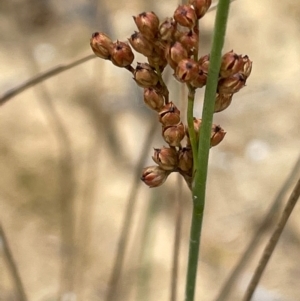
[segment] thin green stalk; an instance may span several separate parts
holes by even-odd
[[[194,106],[195,90],[196,89],[189,85],[187,85],[189,90],[188,95],[187,119],[189,136],[191,144],[193,156],[193,158],[198,158],[198,148],[194,126],[194,121],[193,110]],[[194,172],[199,169],[198,168],[198,161],[194,159]]]
[[[219,0],[215,22],[214,33],[212,48],[210,55],[210,65],[208,75],[207,86],[205,92],[204,104],[202,116],[202,122],[200,130],[200,135],[197,160],[199,168],[196,170],[194,181],[192,194],[193,196],[193,208],[191,230],[190,234],[189,253],[187,277],[185,301],[194,301],[199,252],[201,231],[202,227],[203,215],[205,200],[205,196],[207,172],[210,143],[212,120],[214,110],[216,91],[221,60],[221,54],[224,42],[227,21],[229,10],[230,0]]]

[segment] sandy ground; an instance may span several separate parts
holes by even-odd
[[[143,105],[141,90],[133,82],[129,73],[99,59],[95,59],[48,80],[8,101],[0,110],[0,218],[21,276],[29,301],[56,301],[58,292],[62,293],[60,300],[104,300],[128,198],[137,174],[135,168],[148,135],[149,128],[156,116]],[[196,300],[214,301],[225,280],[245,250],[254,233],[294,165],[299,155],[300,101],[299,83],[300,73],[300,27],[299,22],[300,4],[298,0],[272,1],[237,0],[232,4],[224,51],[233,49],[238,53],[247,54],[253,61],[253,70],[245,88],[235,95],[232,105],[225,111],[215,115],[214,121],[228,131],[225,140],[211,151],[207,195]],[[177,1],[88,1],[82,0],[56,1],[12,0],[0,2],[0,95],[39,72],[90,54],[89,39],[93,31],[105,31],[115,39],[125,40],[135,29],[131,16],[146,10],[154,10],[162,18],[173,15]],[[150,190],[140,183],[121,281],[119,300],[168,300],[170,293],[170,279],[178,181],[176,175],[171,175],[163,187]],[[298,204],[292,215],[260,284],[255,301],[299,301],[300,257],[300,208]],[[178,299],[183,301],[191,207],[189,192],[182,182],[182,211],[183,218],[178,291]],[[2,239],[0,243],[0,301],[18,300]],[[268,228],[246,268],[240,275],[229,300],[240,300],[270,232]],[[201,37],[201,55],[209,52],[215,12],[206,15],[200,25]],[[180,99],[179,86],[172,77],[169,69],[166,79],[171,89],[171,99],[184,111],[184,100]],[[152,148],[164,145],[158,128],[144,165],[151,165]],[[198,91],[195,115],[200,116],[203,91]],[[287,192],[281,203],[287,202]],[[274,221],[278,220],[278,214],[274,214]]]

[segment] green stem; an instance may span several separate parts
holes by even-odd
[[[189,90],[188,95],[188,102],[187,117],[188,127],[189,137],[191,144],[193,156],[193,158],[198,158],[198,148],[195,130],[194,127],[194,121],[193,110],[194,106],[195,90],[196,89],[189,85],[187,85]],[[194,172],[199,169],[198,168],[198,161],[194,159],[194,169],[193,167]]]
[[[210,63],[208,75],[207,86],[205,92],[205,96],[202,117],[202,122],[200,130],[200,134],[197,160],[199,168],[197,170],[195,174],[194,185],[192,193],[193,197],[193,212],[190,236],[189,249],[189,255],[187,275],[186,292],[185,301],[194,301],[198,261],[203,215],[205,200],[205,196],[207,173],[208,162],[212,121],[214,110],[216,91],[218,81],[218,77],[221,61],[221,54],[223,46],[229,9],[230,0],[220,0],[218,5],[215,23],[213,42],[210,57]]]

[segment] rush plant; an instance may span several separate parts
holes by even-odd
[[[237,54],[232,50],[222,54],[230,0],[219,0],[212,47],[210,54],[200,55],[201,38],[199,28],[199,20],[203,18],[211,5],[211,0],[191,0],[185,5],[180,5],[175,9],[173,16],[161,21],[154,12],[144,12],[133,17],[137,30],[128,38],[128,42],[118,40],[114,42],[105,33],[99,32],[93,33],[89,43],[96,56],[112,62],[115,66],[126,69],[131,73],[136,84],[144,90],[144,103],[158,114],[158,121],[161,125],[162,136],[167,145],[154,149],[153,158],[155,165],[146,167],[142,171],[141,180],[151,188],[162,185],[172,172],[177,172],[183,177],[192,193],[193,212],[192,216],[186,290],[186,301],[194,300],[201,232],[204,209],[208,159],[210,149],[216,146],[224,139],[226,132],[220,125],[212,123],[213,114],[224,111],[232,103],[233,95],[243,88],[251,72],[252,63],[248,56]],[[187,102],[187,125],[182,122],[180,112],[176,105],[176,99],[169,100],[169,90],[163,78],[165,68],[171,68],[174,72],[174,79],[180,84],[186,85],[188,89]],[[194,116],[193,111],[196,91],[206,86],[202,117]],[[134,55],[133,50],[145,56],[145,61],[134,64]]]

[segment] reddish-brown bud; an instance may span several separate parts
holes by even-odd
[[[215,104],[215,108],[214,112],[220,112],[226,109],[231,103],[233,94],[217,94]]]
[[[198,19],[202,18],[206,13],[210,6],[212,1],[210,0],[189,0],[189,3],[194,6],[195,12],[196,14]]]
[[[196,88],[201,88],[206,85],[207,79],[207,72],[205,72],[199,67],[198,75],[197,75],[195,79],[191,81],[191,85]]]
[[[184,59],[179,62],[175,72],[175,78],[179,81],[184,83],[189,82],[197,78],[199,71],[199,66],[194,60],[190,59]]]
[[[177,23],[171,18],[167,18],[159,27],[159,31],[161,40],[169,42],[173,42],[174,40],[175,34],[177,30]]]
[[[167,178],[170,173],[169,171],[164,170],[158,166],[150,166],[143,169],[141,180],[148,186],[151,188],[160,186],[161,185],[165,182]]]
[[[134,55],[130,47],[127,43],[119,41],[117,41],[113,43],[112,47],[111,56],[111,60],[113,63],[115,65],[119,67],[126,67],[132,64],[132,63],[134,59]]]
[[[177,125],[180,121],[180,112],[177,107],[172,103],[174,102],[170,102],[167,104],[160,110],[159,115],[159,121],[165,126],[170,126]]]
[[[213,147],[219,144],[224,138],[226,134],[226,132],[218,125],[213,124],[212,126],[211,139],[211,147]]]
[[[154,161],[154,162],[158,164],[162,169],[171,171],[177,168],[178,160],[177,152],[175,148],[168,148],[164,147],[161,149],[154,149],[154,156],[152,156],[152,158]]]
[[[180,42],[175,42],[175,43],[168,45],[165,50],[165,56],[171,68],[176,69],[177,66],[179,62],[183,59],[188,58],[188,52]]]
[[[218,93],[223,94],[232,94],[237,92],[242,88],[245,86],[245,82],[246,80],[245,76],[241,73],[236,73],[229,77],[220,79],[218,83]]]
[[[156,83],[157,85],[159,79],[158,76],[154,70],[149,64],[145,63],[137,63],[137,66],[134,72],[134,79],[137,83],[140,86],[145,88],[150,87],[156,86]]]
[[[133,49],[147,57],[151,56],[153,54],[154,50],[154,45],[149,41],[139,32],[135,32],[135,33],[131,35],[131,36],[128,40],[129,42],[133,48]]]
[[[209,54],[207,55],[205,55],[201,57],[200,58],[198,61],[198,63],[200,67],[206,74],[208,73],[210,58]]]
[[[155,13],[153,12],[144,12],[142,13],[135,17],[135,15],[133,18],[136,25],[139,30],[146,38],[150,40],[154,39],[157,35],[159,26],[159,20]]]
[[[164,99],[162,95],[163,94],[158,93],[154,88],[149,87],[144,89],[144,101],[147,106],[154,110],[159,111],[161,110],[164,104]]]
[[[190,30],[190,31],[184,33],[179,37],[179,41],[192,55],[193,50],[196,49],[196,50],[198,49],[199,39],[199,35],[194,32],[195,31]]]
[[[194,8],[189,5],[179,5],[177,9],[175,10],[174,14],[174,18],[180,25],[185,27],[192,28],[195,26],[197,19],[197,18]]]
[[[110,52],[112,48],[113,43],[109,37],[106,34],[102,33],[96,32],[94,33],[93,33],[91,38],[90,41],[90,45],[94,53],[99,57],[105,59],[110,59],[111,55],[110,56]]]
[[[186,172],[188,172],[192,170],[193,168],[193,158],[192,149],[189,147],[185,147],[181,149],[180,149],[178,153],[178,168],[183,171]]]
[[[242,59],[243,59],[244,67],[243,65],[242,71],[241,73],[245,76],[246,80],[250,75],[252,70],[252,60],[251,62],[249,58],[246,54]]]
[[[235,53],[234,53],[232,49],[230,52],[225,53],[222,57],[220,69],[220,76],[224,78],[228,77],[232,75],[241,71],[242,71],[243,65],[244,65],[243,58]]]
[[[183,124],[182,122],[178,124],[179,125],[164,127],[163,125],[162,134],[164,139],[170,146],[179,147],[181,142],[185,135],[185,129]]]

